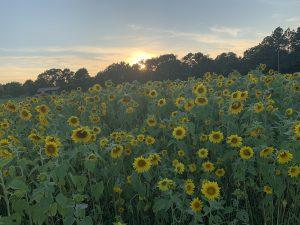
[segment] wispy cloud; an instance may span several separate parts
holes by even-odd
[[[239,33],[242,30],[238,28],[227,27],[223,26],[213,26],[215,27],[211,27],[210,29],[212,32],[219,33],[224,33],[234,37],[237,37]]]

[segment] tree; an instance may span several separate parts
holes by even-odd
[[[85,68],[81,68],[80,70],[79,68],[71,78],[70,81],[70,88],[71,88],[82,87],[80,88],[86,89],[88,88],[90,81],[91,83],[91,78],[87,69]]]

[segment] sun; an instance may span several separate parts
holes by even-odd
[[[154,55],[150,53],[142,51],[138,51],[133,53],[132,53],[130,57],[129,57],[127,61],[128,61],[128,63],[132,65],[137,64],[139,64],[143,70],[144,64],[143,66],[140,62],[147,59],[154,57]]]

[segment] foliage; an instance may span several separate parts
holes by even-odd
[[[136,224],[198,224],[215,225],[219,224],[286,225],[299,224],[300,200],[300,76],[295,74],[264,73],[265,65],[243,76],[235,72],[226,77],[207,72],[203,78],[191,78],[185,81],[156,81],[143,84],[136,82],[117,84],[107,80],[103,86],[96,84],[86,92],[80,89],[49,96],[31,97],[6,101],[0,106],[0,224],[7,225],[47,224],[51,225]]]

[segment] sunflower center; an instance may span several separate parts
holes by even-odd
[[[218,134],[214,134],[213,137],[215,139],[219,139],[220,137],[220,135]]]
[[[250,155],[250,152],[247,148],[245,151],[244,149],[244,154],[248,156]]]
[[[78,138],[86,138],[87,136],[87,132],[83,130],[81,130],[77,132],[76,135]]]
[[[208,187],[207,189],[207,193],[210,195],[214,195],[216,192],[215,188],[213,187]]]
[[[48,145],[47,148],[48,153],[53,154],[55,151],[55,147],[52,145]]]
[[[139,160],[138,163],[139,168],[140,167],[144,167],[146,164],[145,160]]]
[[[178,129],[177,131],[176,129],[176,135],[179,135],[177,136],[182,135],[183,131],[182,133],[182,130]]]
[[[194,208],[200,208],[200,204],[197,200],[196,202],[194,202],[193,206],[194,204]]]

